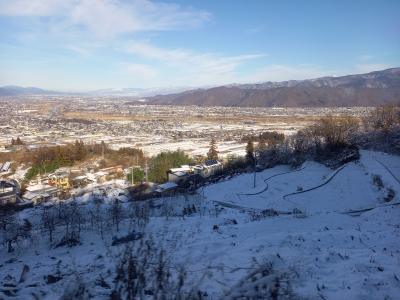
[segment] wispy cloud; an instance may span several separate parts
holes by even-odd
[[[146,31],[162,31],[167,30],[192,28],[200,25],[207,21],[211,18],[211,14],[207,12],[185,7],[172,3],[154,2],[147,0],[133,0],[129,1],[117,0],[15,0],[11,1],[7,0],[0,0],[0,14],[12,16],[53,17],[49,20],[43,20],[56,26],[60,23],[74,27],[78,26],[100,37],[112,37],[119,34]]]
[[[87,57],[90,53],[90,52],[89,48],[84,47],[75,45],[73,45],[67,44],[69,45],[65,45],[65,47],[66,49],[71,51],[81,56],[83,56]]]
[[[0,14],[4,15],[15,16],[47,16],[59,14],[66,8],[70,8],[72,1],[48,0],[16,0],[12,1],[4,0],[0,0]]]
[[[159,47],[147,42],[132,42],[123,49],[129,53],[133,54],[133,57],[140,59],[146,59],[152,62],[158,62],[173,69],[177,77],[174,79],[181,84],[188,82],[192,84],[203,85],[212,82],[215,84],[229,83],[236,78],[236,69],[246,62],[266,57],[266,54],[258,53],[233,56],[229,56],[213,53],[198,53],[191,50],[178,48],[170,49]]]
[[[158,74],[158,72],[156,68],[150,66],[145,64],[140,64],[133,63],[129,64],[123,64],[123,68],[128,71],[129,74],[133,76],[136,80],[141,80],[139,81],[146,80],[151,80],[155,78]]]

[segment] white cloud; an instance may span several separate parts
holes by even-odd
[[[158,71],[154,68],[148,65],[142,64],[125,64],[124,67],[128,72],[130,74],[135,78],[142,80],[149,80],[153,79],[158,75]]]
[[[157,62],[170,68],[176,76],[174,79],[178,84],[205,85],[212,84],[224,84],[234,81],[237,77],[236,71],[238,67],[248,61],[257,59],[267,56],[264,54],[247,54],[235,56],[225,56],[213,53],[199,53],[184,49],[169,49],[161,48],[146,42],[131,42],[124,50],[129,53],[133,54],[137,57]]]
[[[119,0],[11,0],[0,0],[0,14],[12,16],[43,16],[56,17],[49,21],[55,23],[64,23],[80,27],[101,37],[111,37],[123,33],[128,33],[142,31],[159,31],[177,29],[184,29],[198,26],[210,19],[210,13],[190,8],[185,8],[172,3],[153,2],[149,0],[133,0],[129,1]]]
[[[71,4],[71,1],[65,0],[28,0],[0,0],[0,15],[19,16],[48,16],[58,14],[64,10],[69,8]]]
[[[90,54],[90,50],[87,48],[81,46],[73,45],[69,45],[71,44],[67,45],[66,44],[65,48],[81,56],[85,56],[86,57]]]

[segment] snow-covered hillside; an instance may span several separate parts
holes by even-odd
[[[253,174],[244,174],[200,189],[197,194],[154,200],[148,205],[149,215],[147,226],[138,226],[130,213],[133,204],[124,203],[124,217],[118,233],[112,225],[107,225],[102,235],[93,231],[89,219],[83,226],[80,245],[73,247],[51,247],[44,231],[34,231],[31,238],[20,243],[14,252],[8,254],[6,244],[0,251],[0,298],[21,299],[57,299],[70,290],[76,290],[77,281],[84,283],[86,294],[98,299],[109,299],[114,286],[115,270],[126,244],[112,246],[112,235],[123,236],[135,229],[145,235],[142,239],[151,238],[157,246],[164,249],[171,273],[184,267],[186,274],[186,283],[182,293],[186,295],[193,288],[200,290],[205,299],[233,299],[245,296],[249,299],[281,298],[306,299],[398,299],[400,292],[400,204],[400,157],[362,150],[359,162],[351,162],[336,170],[332,170],[314,162],[307,162],[295,171],[286,166],[278,166],[256,174],[256,188],[253,188]],[[41,207],[20,212],[20,218],[28,218],[35,228],[39,228]],[[82,210],[90,211],[98,207],[90,201],[80,203]],[[23,279],[19,282],[24,265],[30,266]]]

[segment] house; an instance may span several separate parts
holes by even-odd
[[[123,166],[121,165],[117,165],[115,166],[109,167],[100,169],[99,171],[105,172],[109,174],[113,174],[122,173],[123,171]]]
[[[27,201],[31,201],[36,204],[39,203],[45,202],[49,200],[54,197],[58,196],[60,192],[59,188],[55,186],[39,184],[34,185],[26,187],[27,192],[23,195],[23,199]]]
[[[167,171],[168,182],[173,182],[179,184],[183,183],[191,179],[194,175],[198,175],[203,178],[207,178],[216,174],[223,169],[223,164],[216,160],[206,160],[203,164],[194,166],[184,165],[178,168],[173,168]]]
[[[65,190],[70,188],[70,184],[69,173],[64,171],[60,171],[50,175],[48,181],[50,185],[59,187],[60,188]]]
[[[178,183],[186,180],[193,172],[192,167],[191,167],[188,165],[182,165],[181,167],[177,168],[172,168],[169,170],[167,172],[168,181]]]
[[[106,180],[107,182],[107,176],[110,175],[106,172],[103,171],[99,171],[95,173],[87,173],[85,174],[89,180],[93,181],[91,182],[104,183]]]
[[[0,206],[12,204],[16,204],[18,201],[19,187],[18,183],[14,180],[1,180],[0,183]]]
[[[6,173],[10,171],[11,166],[11,162],[9,161],[5,162],[4,164],[0,163],[0,172],[2,173]]]
[[[193,170],[194,174],[199,174],[201,177],[206,178],[215,175],[215,174],[223,169],[223,165],[219,161],[209,159],[211,160],[206,160],[203,164],[194,166]]]
[[[96,182],[88,177],[87,175],[81,175],[72,179],[72,183],[73,187],[77,188],[78,187],[82,187],[86,186],[91,183]]]

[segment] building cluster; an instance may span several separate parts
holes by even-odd
[[[73,197],[86,190],[92,190],[92,193],[99,193],[103,186],[109,186],[111,182],[119,181],[118,190],[123,186],[126,192],[129,187],[134,187],[124,179],[131,169],[124,169],[119,165],[116,166],[86,171],[82,169],[76,169],[68,167],[59,168],[55,172],[47,174],[40,174],[34,179],[29,182],[22,193],[18,181],[4,178],[0,182],[0,206],[18,204],[38,204],[48,202],[55,202]],[[216,160],[206,160],[204,163],[196,165],[183,165],[177,168],[173,168],[167,171],[168,181],[162,185],[150,184],[147,193],[163,193],[174,192],[179,188],[193,186],[197,187],[198,184],[203,183],[220,172],[223,168],[222,163]]]
[[[70,197],[75,190],[86,187],[90,185],[98,185],[113,179],[120,179],[129,170],[124,170],[121,165],[116,165],[116,166],[98,169],[77,169],[65,167],[60,168],[53,173],[45,174],[40,174],[34,179],[29,182],[26,187],[26,191],[21,194],[19,185],[17,180],[2,179],[0,187],[0,204],[3,205],[27,201],[35,204],[55,200],[64,199]]]
[[[173,168],[167,171],[168,180],[166,183],[162,184],[157,187],[156,192],[161,193],[167,191],[172,191],[181,186],[187,183],[191,183],[195,185],[198,183],[208,179],[208,178],[218,174],[223,168],[223,164],[217,160],[210,159],[201,164],[195,165],[183,165],[177,168]]]

